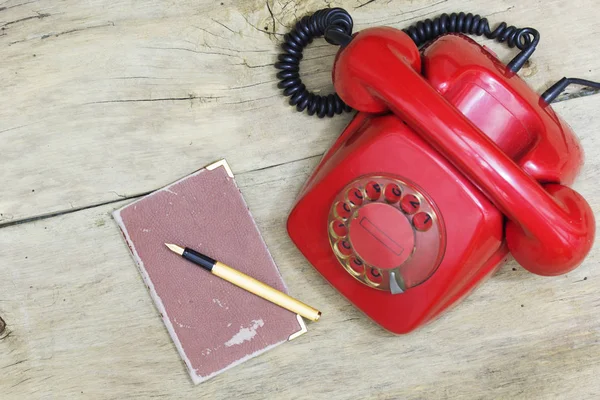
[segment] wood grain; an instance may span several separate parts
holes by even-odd
[[[374,325],[327,284],[292,245],[285,230],[285,220],[295,196],[321,156],[349,120],[350,115],[328,120],[310,118],[290,110],[276,88],[273,65],[281,35],[300,17],[331,2],[278,0],[137,2],[121,0],[59,1],[0,0],[0,138],[0,315],[8,325],[0,337],[0,399],[92,398],[323,399],[549,399],[560,398],[591,399],[600,397],[600,305],[596,291],[600,253],[597,243],[584,264],[572,273],[554,278],[536,277],[511,262],[449,313],[411,335],[393,336]],[[194,388],[149,296],[110,213],[134,197],[174,181],[221,157],[227,157],[249,206],[293,296],[320,309],[324,316],[303,336]],[[488,16],[492,25],[504,20],[519,26],[532,25],[540,31],[543,40],[522,76],[538,91],[565,75],[599,80],[598,8],[594,0],[532,2],[468,0],[352,1],[330,3],[350,10],[358,30],[377,25],[403,26],[445,12],[468,10]],[[554,107],[579,135],[588,158],[575,188],[589,201],[597,216],[600,211],[600,145],[599,96],[586,91],[564,97]],[[301,67],[309,85],[324,92],[331,90],[330,71],[336,48],[316,40]],[[489,41],[485,42],[506,61],[515,53]]]
[[[215,159],[226,156],[242,172],[322,154],[349,119],[350,115],[323,121],[293,112],[276,87],[274,65],[281,35],[300,16],[325,6],[323,1],[294,2],[286,0],[219,2],[213,0],[165,2],[101,1],[33,1],[11,0],[2,2],[0,18],[0,45],[3,61],[0,83],[0,153],[4,162],[0,175],[0,224],[129,197],[155,189]],[[382,24],[402,28],[417,20],[456,10],[470,10],[489,16],[493,26],[504,19],[518,26],[534,25],[543,37],[530,65],[521,72],[534,88],[541,90],[565,75],[600,79],[597,9],[595,0],[579,0],[576,8],[561,0],[544,1],[544,7],[512,1],[454,0],[361,2],[354,0],[333,3],[348,8],[354,17],[357,30]],[[325,93],[331,90],[330,71],[336,49],[319,39],[310,47],[303,63],[303,76],[309,86]],[[493,42],[485,42],[508,61],[515,52]]]
[[[152,395],[168,398],[242,398],[345,399],[368,398],[384,399],[463,398],[592,398],[600,392],[595,376],[600,372],[599,328],[600,316],[596,291],[598,252],[594,252],[577,271],[557,278],[535,277],[511,262],[449,314],[408,336],[392,336],[371,323],[321,279],[286,238],[284,220],[298,189],[318,160],[314,158],[237,176],[241,189],[292,294],[324,311],[321,321],[309,325],[309,333],[197,387],[192,386],[109,213],[121,203],[68,214],[46,220],[0,229],[0,280],[3,284],[0,310],[7,320],[9,333],[0,343],[0,391],[8,398],[20,398],[25,392],[36,398],[146,398]],[[592,178],[578,187],[589,198],[599,198]]]

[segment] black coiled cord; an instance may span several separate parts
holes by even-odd
[[[296,25],[293,30],[284,36],[284,42],[281,46],[284,52],[279,55],[275,68],[280,69],[276,76],[280,81],[278,85],[285,96],[290,96],[289,105],[295,105],[298,111],[306,110],[309,115],[316,114],[319,118],[328,117],[351,110],[335,92],[324,97],[310,92],[302,82],[299,73],[299,66],[303,50],[315,37],[324,36],[329,43],[344,46],[351,40],[353,20],[346,10],[339,8],[319,10],[310,17],[305,16]],[[515,73],[522,67],[533,52],[539,41],[539,34],[535,29],[529,28],[520,29],[502,22],[492,31],[486,18],[469,13],[460,13],[444,14],[432,20],[428,19],[421,21],[403,30],[419,46],[446,33],[460,33],[482,35],[506,44],[511,48],[516,46],[521,52],[508,64],[508,68]]]
[[[275,64],[275,68],[282,70],[276,74],[280,80],[278,87],[282,89],[285,96],[290,96],[289,105],[295,105],[298,111],[306,110],[309,115],[316,114],[320,119],[327,115],[331,117],[344,111],[351,111],[351,108],[344,103],[336,93],[325,96],[317,95],[307,90],[299,75],[299,63],[303,56],[303,49],[317,37],[325,35],[328,42],[334,44],[340,44],[338,41],[334,42],[332,38],[339,36],[351,35],[353,26],[352,18],[346,11],[340,8],[319,10],[310,17],[305,16],[298,22],[293,30],[284,36],[284,42],[280,47],[285,51],[277,57],[279,61]]]
[[[477,15],[462,13],[443,14],[433,20],[427,19],[416,23],[403,31],[408,34],[419,47],[428,41],[446,33],[458,32],[479,35],[484,35],[490,39],[496,39],[500,42],[506,42],[511,48],[518,44],[518,35],[521,30],[513,26],[508,26],[504,21],[492,32],[487,19]],[[530,37],[525,35],[526,45],[530,44]],[[523,47],[518,48],[523,49]]]
[[[427,42],[447,33],[460,33],[476,35],[480,36],[483,35],[489,39],[494,39],[501,43],[505,43],[511,48],[517,47],[521,51],[507,66],[511,71],[515,73],[519,71],[533,52],[539,42],[540,37],[538,31],[532,28],[518,28],[514,26],[510,26],[505,22],[501,22],[492,32],[487,18],[483,18],[479,15],[461,13],[444,14],[432,20],[428,19],[416,23],[403,31],[410,36],[417,46],[421,46]]]

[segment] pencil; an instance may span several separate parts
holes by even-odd
[[[187,247],[185,248],[172,244],[164,243],[170,250],[197,265],[217,276],[237,286],[262,298],[312,321],[316,321],[321,317],[321,312],[249,276],[207,256]]]

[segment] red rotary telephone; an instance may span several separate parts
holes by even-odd
[[[280,86],[299,110],[324,117],[354,108],[359,112],[324,157],[302,190],[288,220],[288,234],[307,259],[344,296],[378,324],[394,333],[407,333],[438,316],[496,270],[511,254],[525,269],[540,275],[559,275],[578,267],[590,250],[595,234],[595,218],[587,202],[570,187],[583,162],[582,150],[573,132],[548,105],[570,82],[598,87],[598,83],[564,78],[540,97],[516,74],[534,51],[540,37],[535,29],[508,27],[504,22],[492,33],[486,19],[463,13],[427,20],[403,31],[386,27],[370,28],[351,36],[352,20],[343,9],[327,9],[301,20],[294,31],[286,35],[278,65]],[[298,66],[304,47],[319,33],[341,47],[334,62],[333,79],[337,94],[322,97],[309,93],[300,80]],[[493,53],[460,33],[484,34],[522,50],[508,65],[502,64]]]

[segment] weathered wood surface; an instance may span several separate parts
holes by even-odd
[[[408,399],[455,398],[597,398],[600,394],[599,306],[597,292],[599,250],[597,246],[579,270],[557,278],[539,278],[510,263],[449,314],[409,336],[393,337],[367,320],[320,278],[290,243],[283,224],[297,192],[319,158],[351,117],[319,120],[290,111],[277,90],[272,65],[277,53],[277,41],[296,17],[325,6],[329,2],[257,1],[178,1],[158,2],[106,1],[19,1],[0,1],[0,181],[0,314],[9,325],[0,340],[0,399],[43,398],[249,398]],[[309,333],[197,387],[192,386],[109,213],[136,195],[152,190],[181,177],[222,156],[227,158],[291,293],[323,310],[323,320],[309,326]],[[399,27],[444,12],[467,10],[490,16],[492,25],[502,20],[539,29],[543,40],[524,76],[539,91],[565,75],[599,80],[598,8],[594,1],[527,3],[511,1],[370,1],[330,3],[351,10],[357,29],[383,24]],[[600,209],[598,94],[559,102],[555,107],[580,135],[588,161],[575,187],[588,199],[598,216]],[[309,50],[302,66],[310,86],[330,91],[330,69],[335,49],[318,40]],[[498,45],[486,43],[508,61],[512,53]],[[33,217],[61,213],[51,218],[26,222]]]
[[[277,89],[272,65],[276,58],[280,36],[297,17],[325,6],[327,2],[260,1],[216,2],[211,0],[154,2],[108,1],[12,1],[0,3],[0,42],[2,65],[0,72],[0,130],[2,134],[0,179],[3,183],[0,198],[0,223],[116,200],[155,189],[223,155],[242,172],[316,155],[323,152],[348,121],[349,115],[322,122],[291,111]],[[544,6],[510,1],[436,1],[373,1],[361,7],[357,1],[337,2],[352,12],[358,29],[382,24],[403,28],[416,20],[456,10],[471,10],[490,16],[492,25],[503,20],[519,26],[533,25],[540,31],[543,39],[530,66],[522,72],[534,88],[542,89],[563,76],[600,77],[597,7],[595,0],[577,1],[577,6],[558,0],[544,2]],[[336,49],[321,40],[309,49],[302,68],[308,84],[327,93],[331,89],[330,72]],[[507,61],[514,52],[487,41]]]

